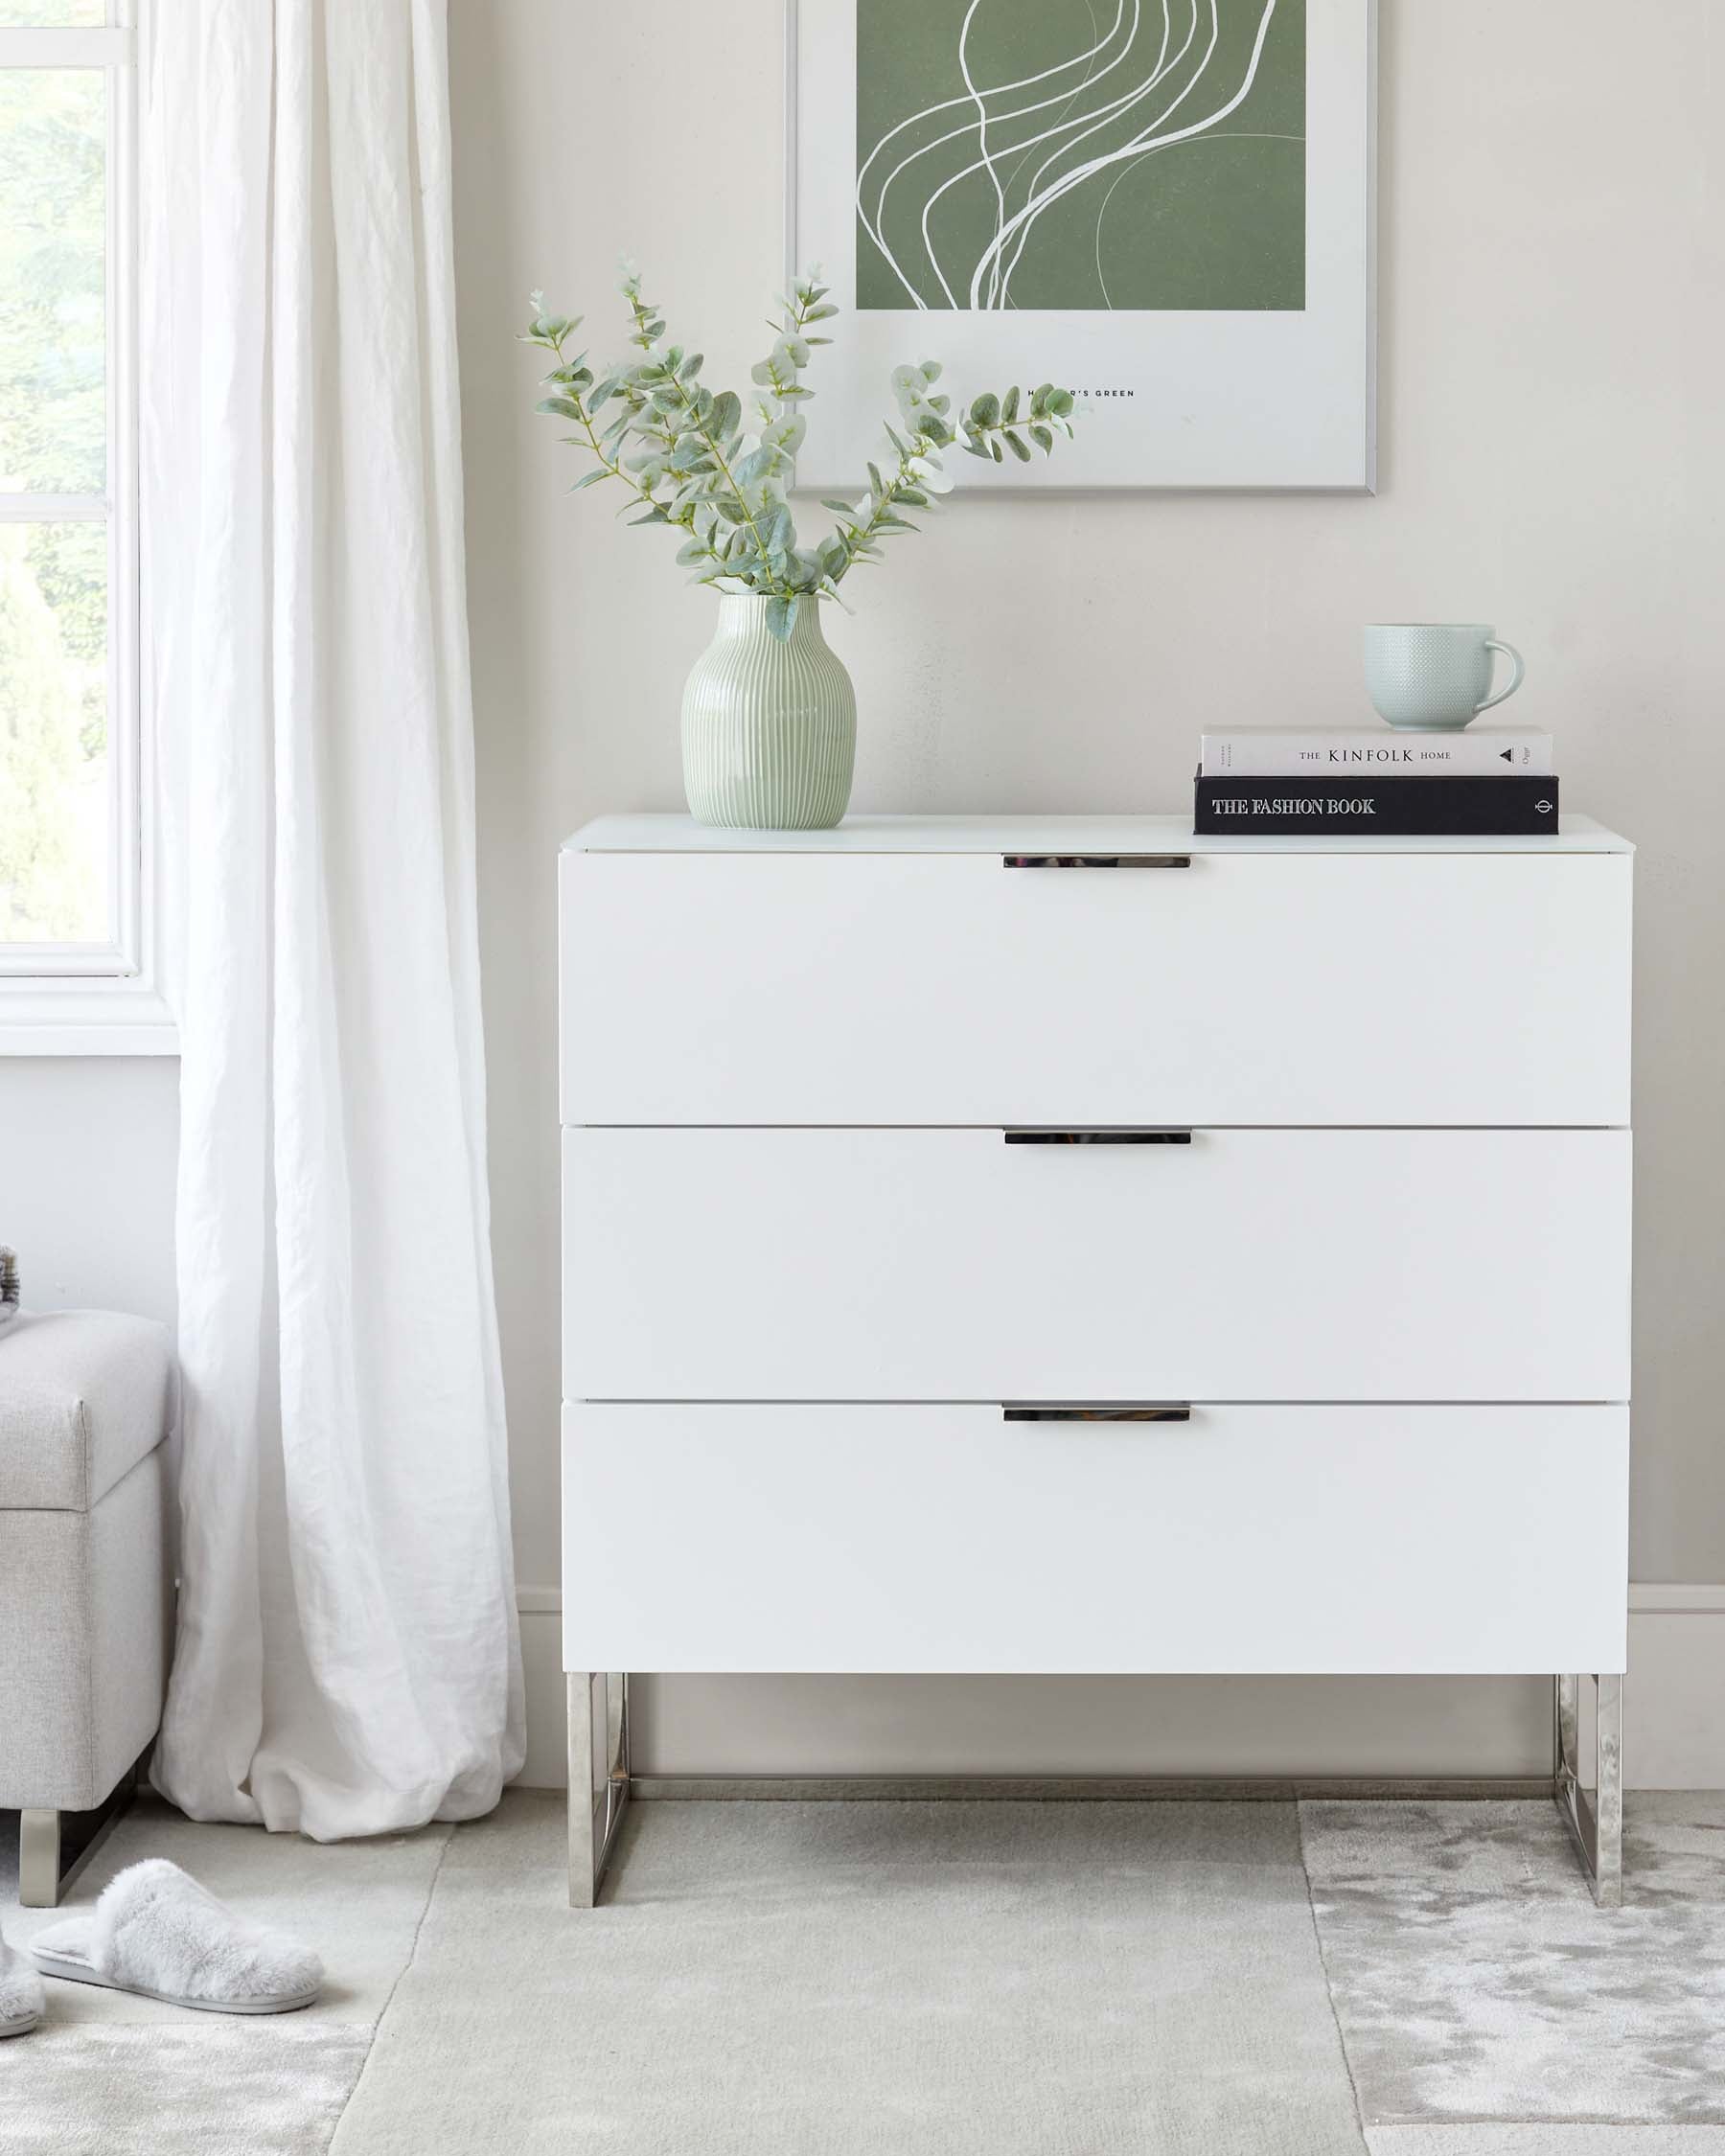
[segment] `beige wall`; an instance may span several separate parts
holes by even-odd
[[[125,1309],[172,1324],[176,1309],[173,1248],[178,1064],[173,1058],[0,1058],[0,1240],[18,1250],[26,1306],[35,1308],[104,1307]]]

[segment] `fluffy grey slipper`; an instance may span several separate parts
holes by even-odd
[[[275,2013],[309,2006],[316,1999],[324,1973],[317,1956],[282,1935],[245,1924],[174,1864],[154,1858],[121,1870],[103,1892],[92,1915],[67,1919],[37,1934],[31,1946],[38,1967],[49,1976],[126,1991],[186,2007],[232,2013]]]
[[[44,1996],[41,1982],[35,1971],[9,1947],[0,1935],[0,2039],[24,2033],[35,2028],[43,2011]]]

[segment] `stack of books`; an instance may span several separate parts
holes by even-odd
[[[1202,835],[1236,832],[1424,836],[1552,834],[1558,828],[1558,792],[1550,734],[1522,729],[1471,727],[1460,731],[1406,731],[1381,727],[1368,730],[1312,731],[1244,727],[1203,734],[1195,795],[1194,830]]]

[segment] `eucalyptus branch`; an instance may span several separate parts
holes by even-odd
[[[849,506],[834,499],[824,504],[841,514],[840,539],[846,552],[841,575],[860,560],[878,559],[881,552],[874,542],[884,533],[920,530],[897,514],[901,507],[930,508],[932,499],[914,483],[938,447],[932,438],[919,433],[907,445],[888,433],[898,450],[898,462],[891,480],[883,482],[877,467],[870,463],[870,507],[867,516],[858,524]],[[854,519],[847,528],[842,519],[847,514]]]
[[[744,512],[743,521],[753,539],[757,553],[765,562],[770,549],[748,504],[748,495],[733,473],[723,447],[710,429],[698,401],[692,401],[680,379],[674,376],[673,382],[684,409],[690,416],[693,429],[710,451],[717,469]]]
[[[879,560],[884,537],[920,529],[900,513],[932,508],[952,483],[942,470],[941,451],[955,446],[993,464],[1051,452],[1056,434],[1071,435],[1071,393],[1044,383],[1022,407],[1021,391],[978,397],[954,424],[949,398],[933,389],[941,370],[934,362],[896,369],[891,379],[904,434],[888,425],[889,477],[870,462],[868,493],[861,501],[829,500],[839,527],[810,551],[799,551],[785,489],[807,428],[801,405],[814,393],[801,378],[816,348],[831,341],[814,329],[838,313],[817,275],[797,278],[783,298],[770,353],[751,369],[758,426],[745,429],[742,400],[729,389],[716,394],[701,384],[702,355],[662,343],[667,325],[632,270],[623,281],[635,356],[596,376],[586,356],[565,351],[579,321],[549,315],[539,293],[524,339],[554,356],[540,410],[573,421],[580,432],[563,438],[594,459],[574,488],[620,480],[641,512],[632,522],[674,526],[686,535],[677,561],[697,569],[696,582],[752,592],[767,599],[767,625],[780,637],[789,637],[803,599],[840,598],[838,585],[858,562]]]
[[[1026,432],[1045,454],[1051,453],[1056,430],[1071,437],[1070,418],[1076,401],[1070,392],[1046,382],[1031,393],[1027,406],[1021,418],[1021,394],[1015,385],[1002,400],[985,393],[974,401],[964,423],[967,451],[999,464],[1003,460],[1003,447],[1010,449],[1021,462],[1029,463],[1032,455],[1022,435]]]
[[[540,344],[551,351],[559,363],[544,379],[561,385],[561,393],[540,401],[537,410],[574,420],[582,428],[585,439],[564,438],[575,446],[587,447],[600,468],[578,480],[571,491],[579,491],[608,476],[619,479],[642,499],[651,502],[653,493],[606,451],[582,393],[594,378],[582,356],[572,363],[565,358],[564,347],[579,320],[548,317],[540,312],[523,341]]]

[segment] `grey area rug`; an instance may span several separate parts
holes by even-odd
[[[165,2029],[137,2023],[46,2024],[33,2034],[8,2040],[0,2053],[0,2151],[6,2156],[131,2156],[138,2151],[172,2151],[173,2156],[322,2156],[363,2064],[371,2034],[369,2028],[278,2016],[262,2025],[188,2014],[208,2026]]]
[[[1367,2128],[1368,2156],[1719,2156],[1725,2149],[1725,2128],[1706,2126],[1588,2124],[1499,2123],[1463,2125],[1391,2125]]]
[[[1628,2156],[1725,2149],[1725,1797],[1676,1793],[1631,1795],[1626,1811],[1623,1909],[1596,1909],[1550,1803],[1302,1803],[1300,1814],[1315,1911],[1337,2015],[1375,2156],[1594,2156],[1607,2132],[1640,2122],[1668,2130],[1610,2144]],[[1437,2140],[1373,2129],[1448,2122],[1456,2130]],[[1494,2138],[1493,2123],[1521,2121],[1540,2139]]]
[[[1364,2149],[1317,1951],[1291,1805],[663,1803],[637,1806],[625,1827],[613,1896],[595,1913],[573,1915],[564,1904],[562,1800],[524,1794],[454,1838],[419,1943],[333,2143],[334,2156],[423,2156],[426,2150],[553,2156],[1345,2156]]]

